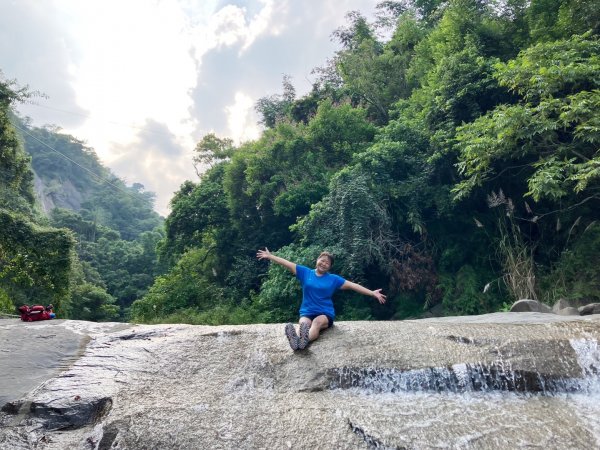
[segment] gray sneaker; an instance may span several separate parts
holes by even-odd
[[[291,348],[295,351],[299,349],[299,338],[292,323],[288,323],[285,327],[285,334],[289,342]]]
[[[299,349],[305,349],[308,345],[310,343],[309,336],[310,326],[307,322],[302,322],[300,325],[300,330],[299,334],[300,334],[298,343]]]

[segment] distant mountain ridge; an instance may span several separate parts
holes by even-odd
[[[41,211],[48,217],[55,208],[67,209],[77,213],[85,219],[118,231],[123,239],[132,240],[145,231],[150,231],[162,224],[162,218],[153,209],[155,193],[145,191],[143,185],[138,183],[128,186],[101,163],[94,149],[85,145],[81,140],[50,127],[35,128],[23,123],[21,125],[26,132],[22,134],[25,151],[31,156],[31,168],[34,174],[34,189]]]
[[[25,100],[28,94],[14,88],[14,83],[3,81],[0,72],[0,312],[13,313],[16,307],[25,304],[53,304],[58,317],[92,321],[127,320],[129,307],[135,300],[144,296],[155,277],[162,273],[156,250],[163,235],[163,219],[153,210],[154,194],[146,191],[140,183],[128,186],[100,162],[94,150],[76,138],[51,127],[36,128],[11,110],[11,103]]]

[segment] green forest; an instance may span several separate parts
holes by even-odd
[[[154,196],[137,183],[129,187],[100,163],[93,149],[52,127],[35,128],[12,108],[32,95],[15,80],[0,78],[0,310],[9,311],[24,303],[54,303],[59,317],[100,321],[116,320],[149,323],[232,324],[295,321],[301,297],[300,285],[284,268],[257,260],[256,250],[267,247],[278,256],[312,267],[323,249],[337,256],[332,271],[372,289],[383,288],[389,300],[383,305],[355,293],[341,292],[334,298],[338,320],[394,320],[420,317],[432,308],[443,315],[470,315],[505,310],[517,299],[535,299],[550,305],[561,298],[600,302],[600,3],[596,0],[511,0],[503,2],[468,0],[415,0],[411,2],[382,1],[372,22],[356,11],[347,13],[345,26],[331,32],[340,49],[312,73],[316,79],[309,93],[299,97],[289,76],[254,105],[264,129],[259,139],[237,145],[230,139],[208,133],[196,145],[192,162],[200,176],[184,182],[170,201],[170,214],[164,219],[152,211]],[[79,209],[56,208],[48,215],[41,211],[33,189],[34,173],[58,191],[67,179],[83,195]],[[49,147],[69,156],[69,164]]]
[[[11,313],[22,304],[54,304],[59,317],[95,321],[111,321],[128,320],[131,303],[143,296],[161,271],[155,247],[164,236],[164,221],[152,208],[154,196],[137,183],[129,187],[100,163],[94,151],[73,137],[51,128],[34,128],[7,108],[12,103],[25,100],[30,95],[13,81],[5,81],[0,86],[2,109],[0,113],[1,146],[0,175],[2,180],[0,202],[0,312]],[[57,207],[45,215],[34,193],[34,173],[39,176],[46,195],[63,197],[66,185],[81,202],[78,209]]]

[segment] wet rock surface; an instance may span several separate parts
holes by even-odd
[[[90,322],[57,320],[33,322],[23,322],[18,319],[2,319],[0,323],[0,335],[1,339],[0,354],[0,408],[9,401],[18,399],[37,386],[66,369],[82,355],[92,335],[108,333],[130,327],[128,324],[99,324]]]
[[[505,313],[456,318],[442,318],[397,322],[339,322],[305,351],[292,353],[283,334],[283,325],[224,326],[220,327],[176,325],[141,326],[109,324],[90,332],[78,331],[89,338],[85,352],[65,370],[53,374],[22,397],[5,403],[0,414],[0,448],[80,449],[199,448],[221,449],[258,448],[510,448],[529,447],[564,448],[598,448],[600,444],[600,407],[598,385],[600,366],[600,315],[578,317],[539,313]],[[38,338],[74,329],[68,321],[57,321],[36,330]],[[22,324],[0,326],[2,337]]]

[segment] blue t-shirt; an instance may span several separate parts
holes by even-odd
[[[321,276],[317,276],[315,270],[301,265],[296,265],[296,276],[302,286],[303,294],[303,298],[300,310],[300,316],[319,315],[324,314],[328,316],[333,320],[335,316],[332,297],[335,291],[340,288],[344,284],[346,280],[338,275],[327,273]]]

